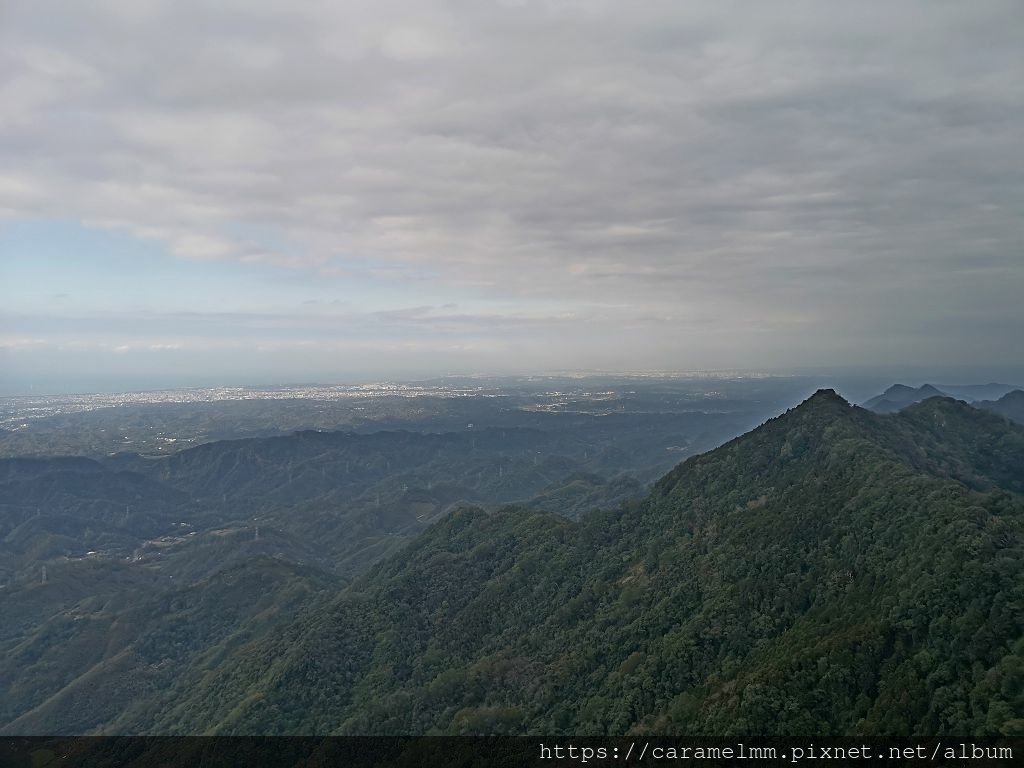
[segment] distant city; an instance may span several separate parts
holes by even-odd
[[[63,395],[0,397],[0,425],[9,429],[16,428],[21,421],[64,414],[77,413],[103,408],[160,403],[173,403],[180,404],[243,400],[312,400],[333,401],[356,397],[388,396],[393,397],[415,397],[428,395],[437,397],[486,396],[485,388],[435,387],[387,382],[370,384],[322,386],[318,385],[301,385],[274,387],[224,387],[175,389],[112,393],[90,393]]]
[[[497,397],[507,393],[510,384],[533,385],[555,380],[583,380],[603,374],[558,373],[510,378],[483,377],[458,377],[446,384],[444,379],[406,383],[391,381],[334,385],[306,384],[270,386],[235,386],[159,389],[123,392],[9,396],[0,398],[0,427],[10,430],[23,428],[28,420],[108,408],[163,403],[186,404],[228,401],[269,400],[339,401],[356,398],[391,397],[415,398]],[[705,380],[770,378],[773,374],[758,372],[743,373],[713,371],[676,373],[634,372],[613,375],[617,380],[688,379]],[[583,387],[566,390],[536,391],[533,396],[543,399],[556,399],[562,397],[604,399],[616,395],[614,391],[592,392]],[[716,397],[717,391],[703,392],[706,397]],[[557,407],[557,403],[549,403],[544,407]],[[476,378],[482,383],[469,384]]]

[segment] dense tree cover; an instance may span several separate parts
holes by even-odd
[[[74,562],[58,567],[46,584],[36,584],[0,595],[0,605],[5,621],[0,637],[3,661],[0,665],[0,719],[7,733],[117,733],[117,723],[158,707],[173,708],[176,702],[166,695],[184,668],[200,671],[243,649],[246,645],[297,614],[326,590],[323,575],[274,558],[258,557],[228,568],[197,584],[176,588],[150,569],[94,561]]]
[[[119,587],[90,588],[86,561],[67,563],[80,574],[32,589],[72,591],[44,625],[0,634],[5,652],[1,675],[4,733],[64,731],[138,733],[435,733],[879,735],[1019,735],[1024,733],[1024,524],[1024,428],[956,401],[936,397],[893,415],[875,415],[824,390],[799,407],[712,452],[689,459],[661,479],[646,498],[572,520],[516,505],[489,512],[467,505],[443,516],[407,546],[344,588],[324,575],[274,559],[254,559],[177,590],[157,591],[124,565]],[[197,492],[239,467],[276,464],[242,445],[218,467],[209,457],[178,469]],[[3,615],[23,616],[36,596],[21,589],[0,599]],[[275,490],[253,471],[253,500]],[[594,477],[572,477],[567,486],[601,486]],[[310,435],[311,450],[340,438]]]
[[[124,454],[102,461],[76,457],[0,459],[0,586],[38,579],[41,564],[93,553],[100,557],[128,558],[157,567],[181,580],[203,579],[225,563],[260,554],[277,555],[349,576],[359,572],[376,559],[394,550],[456,503],[489,504],[528,501],[539,508],[569,516],[643,494],[643,486],[629,474],[607,483],[600,474],[582,471],[594,461],[610,470],[620,466],[610,439],[589,443],[576,434],[560,435],[525,429],[464,430],[455,433],[427,434],[406,432],[350,433],[303,432],[288,436],[209,443],[162,458]],[[653,452],[663,462],[666,452],[660,447]]]
[[[583,425],[559,435],[535,429],[463,428],[453,433],[378,432],[369,434],[308,431],[288,436],[210,443],[163,458],[123,454],[102,461],[78,457],[0,459],[0,725],[33,709],[37,730],[89,731],[111,720],[111,700],[102,700],[101,692],[131,690],[149,707],[170,681],[201,664],[206,655],[232,657],[240,638],[256,637],[319,591],[335,593],[352,577],[401,546],[459,502],[492,505],[524,498],[542,509],[572,516],[643,494],[641,482],[626,474],[609,481],[584,467],[619,468],[669,456],[661,443],[623,457],[613,438],[617,433],[627,445],[640,427],[636,421],[582,420]],[[218,601],[220,572],[237,565],[259,576],[275,561],[299,564],[296,584],[270,581],[273,609],[252,617]],[[151,663],[144,649],[153,643],[176,642],[186,621],[200,641],[184,643],[180,652]],[[207,597],[187,614],[165,609],[168,599],[182,590]],[[160,667],[155,679],[147,667],[152,663]],[[139,688],[141,680],[162,681]],[[219,649],[230,638],[232,651]]]
[[[520,507],[456,510],[429,528],[397,557],[386,559],[337,596],[314,596],[286,620],[184,671],[167,690],[104,722],[117,731],[185,733],[632,733],[805,735],[888,734],[1020,735],[1024,730],[1024,504],[1016,491],[1024,466],[1024,430],[953,400],[933,399],[897,415],[878,416],[822,391],[801,406],[708,454],[689,459],[662,479],[644,500],[572,521]],[[30,730],[55,721],[28,715],[17,725]]]

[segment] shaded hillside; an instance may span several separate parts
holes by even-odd
[[[932,400],[906,413],[883,417],[849,405],[832,392],[820,392],[803,405],[710,453],[689,459],[662,479],[644,501],[575,522],[515,507],[491,515],[469,508],[447,515],[398,556],[381,563],[344,593],[203,670],[192,670],[175,681],[173,710],[161,698],[145,702],[115,721],[121,731],[209,733],[459,733],[463,732],[749,734],[824,736],[842,734],[1020,734],[1024,725],[1024,504],[1005,489],[1024,466],[1023,431],[952,400]],[[46,722],[26,715],[7,731],[44,729]]]
[[[55,558],[83,557],[89,552],[101,550],[129,554],[144,541],[179,529],[182,516],[191,516],[195,510],[186,494],[135,472],[116,471],[90,459],[69,457],[48,459],[0,459],[0,584],[19,577],[36,578],[41,565]]]
[[[155,706],[171,713],[176,702],[170,692],[175,681],[187,672],[200,673],[216,668],[222,658],[245,653],[246,646],[281,624],[291,620],[325,588],[323,576],[279,560],[253,557],[241,565],[223,570],[210,579],[177,588],[152,571],[123,564],[74,561],[53,566],[50,581],[15,591],[0,591],[0,612],[6,618],[0,634],[0,719],[7,733],[88,733],[104,728],[117,730],[120,720],[131,722],[136,710],[151,711]]]
[[[587,466],[615,461],[603,453],[576,438],[523,429],[492,429],[438,434],[384,432],[369,434],[305,432],[289,436],[214,442],[159,458],[122,454],[101,462],[77,457],[0,459],[0,585],[39,578],[42,565],[64,558],[130,558],[183,580],[203,579],[227,563],[258,555],[275,555],[351,575],[402,544],[457,503],[489,504],[528,500],[540,495],[544,509],[570,515],[642,494],[643,486],[628,476],[609,486],[600,478],[581,496],[573,480]]]
[[[644,492],[638,480],[625,476],[607,484],[600,476],[581,472],[579,462],[558,452],[575,438],[555,438],[538,430],[492,430],[439,434],[389,432],[370,434],[304,432],[292,436],[211,443],[167,457],[150,458],[126,454],[102,462],[79,457],[0,459],[0,648],[7,660],[0,664],[0,723],[73,733],[112,726],[113,692],[136,691],[145,712],[170,681],[195,670],[202,654],[232,655],[219,647],[223,639],[252,636],[251,617],[215,597],[227,574],[254,589],[245,599],[266,599],[270,608],[260,608],[260,632],[299,608],[294,580],[259,579],[286,566],[316,577],[301,580],[304,599],[327,583],[334,593],[378,559],[392,553],[458,503],[495,504],[539,495],[544,508],[567,515],[588,511]],[[139,661],[138,645],[187,634],[189,650],[166,661]],[[198,607],[183,614],[165,608],[167,601],[183,590]],[[121,688],[129,680],[148,681],[142,688]]]
[[[997,416],[948,398],[934,398],[903,410],[896,420],[899,438],[898,447],[916,466],[934,475],[955,479],[974,489],[983,490],[1001,488],[1024,494],[1024,464],[1020,461],[1024,451],[1024,432],[1017,426]]]

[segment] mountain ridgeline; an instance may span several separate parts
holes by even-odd
[[[877,413],[895,413],[911,405],[936,397],[948,397],[965,401],[979,408],[997,413],[1018,423],[1024,424],[1024,391],[1009,385],[993,383],[982,385],[943,385],[937,386],[926,384],[916,388],[901,384],[894,384],[884,392],[866,401],[864,407]]]
[[[1020,424],[1024,424],[1024,390],[1016,390],[1006,394],[997,400],[987,400],[978,402],[977,406],[984,409],[1001,415]]]
[[[885,416],[851,405],[827,389],[786,413],[708,453],[691,457],[662,477],[645,496],[606,505],[574,520],[522,504],[486,510],[466,503],[445,511],[435,503],[422,530],[401,527],[418,507],[395,513],[408,544],[347,582],[326,568],[255,549],[214,574],[171,565],[147,570],[83,560],[76,572],[94,575],[0,592],[6,626],[0,634],[0,733],[332,734],[466,733],[742,735],[1024,735],[1024,429],[1000,415],[937,396]],[[131,457],[111,472],[145,498],[149,482],[165,487],[172,475],[185,503],[222,494],[243,462],[281,462],[281,456],[223,458],[162,459],[150,470]],[[309,475],[309,495],[300,503],[252,473],[247,501],[263,515],[280,503],[278,543],[309,534],[288,521],[318,499],[331,499],[340,481]],[[602,481],[583,472],[569,477],[582,499]],[[52,608],[46,621],[33,624],[34,608],[47,594]],[[24,529],[32,515],[4,534],[40,546]],[[186,583],[158,592],[149,584],[172,575]],[[345,533],[325,528],[318,534],[341,548]],[[311,455],[336,438],[309,437]],[[372,483],[349,495],[376,501]]]

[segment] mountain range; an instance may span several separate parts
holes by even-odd
[[[997,400],[986,400],[975,403],[977,407],[999,414],[1019,424],[1024,424],[1024,390],[1015,390],[1003,396]]]
[[[573,519],[522,504],[502,506],[387,499],[388,514],[377,514],[375,485],[402,452],[421,455],[429,473],[443,466],[429,459],[462,444],[452,436],[393,437],[393,452],[344,449],[351,437],[315,433],[263,442],[235,441],[157,461],[126,456],[107,466],[70,459],[46,466],[23,462],[0,466],[4,500],[17,490],[18,504],[3,507],[5,559],[21,564],[0,593],[0,733],[323,734],[463,733],[797,735],[1022,735],[1024,725],[1024,429],[995,414],[940,396],[884,416],[851,405],[831,391],[821,391],[799,406],[715,450],[689,458],[661,478],[646,495],[609,493],[609,503]],[[82,541],[110,553],[53,560],[48,574],[23,576],[40,552]],[[212,532],[179,511],[191,504],[200,515],[217,496],[238,522]],[[542,436],[498,432],[485,438],[505,446],[510,465]],[[150,536],[170,522],[191,526],[182,534],[124,554],[133,537]],[[357,512],[327,516],[303,512],[318,503],[343,508],[355,498]],[[505,475],[490,473],[474,492],[494,500]],[[368,480],[346,479],[344,462],[363,461]],[[449,474],[456,480],[474,475],[467,455]],[[592,491],[603,483],[584,474],[570,481]],[[330,568],[331,557],[360,566]]]
[[[1018,387],[1003,384],[991,383],[983,385],[937,385],[925,384],[916,388],[901,384],[894,384],[884,392],[866,401],[862,406],[879,413],[892,413],[915,403],[921,402],[932,397],[951,397],[982,407],[1007,397],[1017,398],[1024,395]]]

